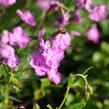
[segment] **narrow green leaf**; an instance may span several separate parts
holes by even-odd
[[[53,109],[51,105],[48,104],[47,106],[49,109]]]
[[[85,107],[86,103],[84,102],[79,102],[81,103],[76,103],[71,105],[66,108],[68,109],[81,109]]]
[[[70,74],[68,81],[68,87],[71,88],[74,82],[75,78],[73,74]]]
[[[40,107],[37,103],[36,105],[36,109],[40,109]]]
[[[89,70],[93,68],[93,66],[92,66],[88,68],[82,73],[85,74],[89,71]]]
[[[14,97],[10,96],[9,97],[9,98],[15,101],[22,103],[22,101]]]

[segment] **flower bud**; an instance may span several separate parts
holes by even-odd
[[[90,86],[88,86],[88,91],[91,96],[93,93],[93,88]]]

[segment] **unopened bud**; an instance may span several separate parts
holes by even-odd
[[[93,93],[93,88],[90,86],[88,86],[88,91],[91,96]]]
[[[85,96],[85,99],[88,100],[90,96],[89,92],[87,92]]]

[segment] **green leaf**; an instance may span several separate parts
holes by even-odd
[[[12,96],[9,96],[9,98],[15,101],[22,103],[22,101]]]
[[[66,108],[68,109],[81,109],[85,107],[86,103],[84,102],[79,102],[81,103],[76,103],[71,105]]]
[[[43,78],[45,79],[41,79],[41,88],[44,88],[49,86],[50,84],[50,80],[47,78]]]
[[[40,107],[37,103],[36,105],[36,109],[40,109]]]
[[[2,77],[2,79],[0,79],[0,82],[3,78],[3,76],[5,80],[9,80],[8,79],[9,74],[8,76],[9,69],[6,65],[2,64],[0,66],[0,77]]]
[[[68,87],[71,88],[74,82],[75,78],[73,74],[70,74],[68,81]]]
[[[83,78],[80,78],[79,80],[74,83],[72,87],[75,88],[79,87],[82,88],[83,88],[85,84],[85,80],[84,82]]]
[[[94,67],[90,67],[86,69],[83,73],[84,74],[86,74],[89,70],[93,68]]]
[[[48,104],[47,106],[49,109],[53,109],[51,105]]]

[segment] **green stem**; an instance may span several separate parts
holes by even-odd
[[[87,79],[85,78],[87,77],[81,74],[76,74],[75,77],[78,77],[76,76],[81,77],[84,79],[84,80],[87,86],[89,85]]]
[[[68,87],[65,94],[64,98],[60,105],[58,109],[61,109],[66,100],[67,97],[69,92],[70,88]]]
[[[90,67],[83,72],[83,74],[86,74],[89,70],[93,68],[93,67],[94,66]]]

